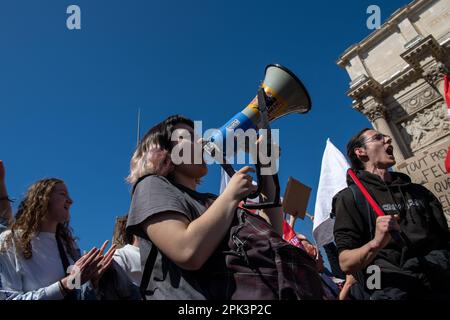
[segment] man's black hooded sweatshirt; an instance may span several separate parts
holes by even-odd
[[[408,277],[410,273],[400,266],[407,260],[420,255],[427,255],[430,251],[439,249],[450,250],[450,234],[441,204],[435,196],[427,189],[420,185],[412,183],[409,177],[405,174],[391,172],[392,181],[386,183],[377,175],[364,171],[355,171],[358,177],[378,204],[386,214],[398,214],[400,218],[399,224],[402,231],[410,241],[412,250],[401,246],[392,239],[386,247],[382,249],[371,264],[378,265],[383,273],[395,274],[395,279],[403,274]],[[335,242],[339,253],[348,249],[355,249],[364,245],[374,238],[376,215],[372,210],[367,220],[367,212],[359,212],[352,190],[348,187],[336,195],[333,201],[333,211],[336,216],[334,231]],[[348,185],[355,184],[348,175],[347,180]]]

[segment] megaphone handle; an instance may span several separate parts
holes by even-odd
[[[262,179],[260,167],[257,163],[255,166],[257,178],[257,190],[253,193],[247,196],[247,198],[253,199],[257,197],[258,197],[261,192],[262,188]]]
[[[261,170],[260,166],[259,151],[256,155],[256,164],[255,166],[257,178],[257,190],[253,193],[248,196],[248,198],[252,199],[257,197],[261,193],[262,187],[262,181]],[[266,115],[266,109],[267,111],[266,102],[266,97],[265,92],[263,87],[261,86],[258,91],[258,108],[260,109],[261,115],[264,119],[264,115]],[[270,141],[271,137],[269,131],[268,134],[268,142],[270,146]],[[268,123],[265,123],[266,126],[268,126]]]
[[[225,162],[225,160],[220,164],[224,170],[228,175],[231,178],[235,173],[235,171],[233,167],[229,164]]]
[[[274,200],[271,202],[257,203],[253,204],[249,204],[245,203],[242,207],[249,209],[261,209],[279,207],[281,206],[280,199],[280,187],[279,183],[278,174],[275,174],[271,176],[275,185],[275,193]],[[262,187],[262,182],[260,179],[258,182],[258,186],[261,185]]]
[[[272,140],[271,133],[267,117],[266,94],[262,86],[258,91],[258,107],[260,110],[263,122],[263,126],[267,129],[267,149],[268,155],[270,158],[272,152],[271,148]],[[275,198],[270,202],[261,203],[253,204],[244,204],[243,207],[249,209],[261,209],[277,207],[281,206],[280,201],[280,188],[278,174],[271,175],[275,186]],[[258,188],[256,192],[248,196],[250,198],[255,198],[261,193],[263,184],[262,180],[261,169],[261,165],[259,157],[259,154],[257,154],[257,161],[256,168]]]

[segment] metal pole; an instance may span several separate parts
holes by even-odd
[[[140,139],[140,108],[138,108],[137,126],[137,138],[136,145],[139,145]]]

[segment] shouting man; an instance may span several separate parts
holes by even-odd
[[[333,200],[333,211],[336,217],[334,235],[339,254],[339,261],[341,268],[345,273],[354,275],[358,282],[352,289],[352,295],[364,299],[407,299],[450,298],[450,232],[440,203],[432,193],[424,187],[413,183],[406,174],[388,171],[396,163],[393,153],[392,138],[372,129],[364,129],[351,139],[347,146],[347,154],[357,176],[384,212],[384,216],[377,217],[356,184],[348,177],[348,187],[337,194]]]

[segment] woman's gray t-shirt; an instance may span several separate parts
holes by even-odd
[[[153,245],[142,226],[144,221],[153,215],[165,212],[176,212],[182,214],[190,221],[192,221],[200,216],[206,209],[205,204],[193,198],[186,192],[179,189],[164,177],[153,175],[146,177],[137,184],[133,195],[127,223],[127,230],[142,238],[140,243],[141,261],[142,270],[144,270],[145,263]],[[158,252],[149,284],[147,288],[147,299],[157,300],[164,299],[176,300],[180,299],[187,300],[195,299],[200,300],[205,299],[200,283],[201,274],[197,271],[190,271],[182,269],[175,264],[158,250]]]

